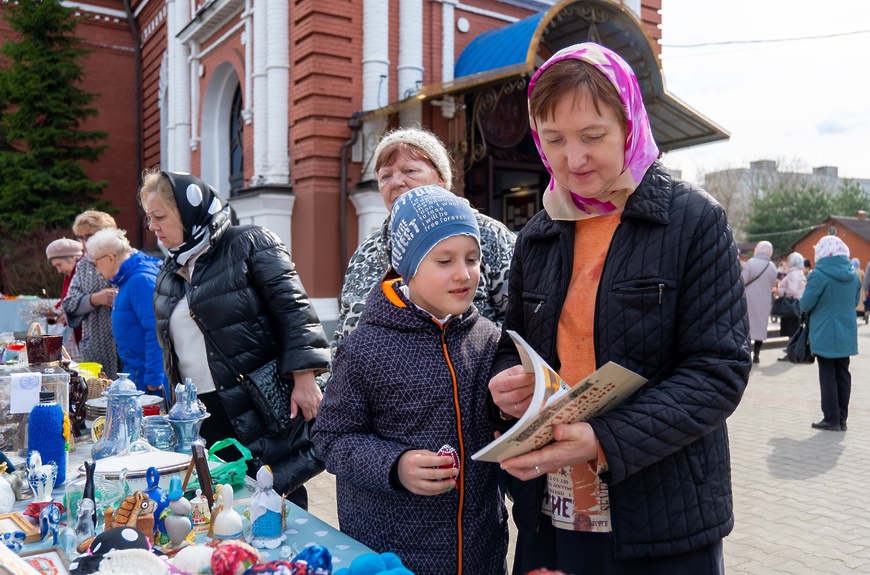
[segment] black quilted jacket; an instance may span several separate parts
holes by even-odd
[[[378,552],[394,551],[416,575],[504,575],[508,540],[507,513],[496,483],[497,465],[471,460],[471,455],[493,439],[493,430],[487,418],[488,376],[500,331],[473,308],[466,314],[452,318],[443,329],[426,313],[398,296],[392,283],[372,289],[358,328],[347,337],[336,352],[332,374],[313,431],[314,442],[329,471],[336,475],[338,516],[341,530]],[[455,448],[460,456],[459,488],[436,496],[418,496],[391,482],[391,474],[399,457],[408,450],[424,449],[436,452],[446,443]],[[384,291],[392,292],[390,301]]]
[[[606,258],[596,298],[595,353],[598,367],[611,360],[644,376],[650,381],[623,405],[591,421],[610,468],[603,478],[609,485],[613,529],[611,540],[616,557],[631,558],[677,554],[703,547],[729,534],[733,525],[729,446],[725,420],[736,408],[746,387],[750,365],[746,308],[737,253],[723,208],[701,189],[675,179],[656,161],[630,197]],[[517,330],[558,371],[560,363],[556,353],[556,330],[572,271],[575,229],[572,221],[554,221],[542,211],[520,233],[511,267],[508,311],[504,328]],[[521,531],[536,530],[539,521],[550,519],[539,512],[545,484],[543,479],[521,482],[512,478],[510,489],[515,500],[514,517]],[[519,363],[514,344],[503,334],[492,374]]]
[[[277,356],[282,377],[292,381],[292,372],[312,369],[324,371],[329,363],[329,349],[325,333],[300,281],[286,248],[272,232],[257,226],[230,226],[196,262],[188,299],[190,309],[233,365],[234,373],[205,338],[210,370],[219,396],[240,440],[250,448],[254,456],[272,466],[276,489],[286,489],[292,470],[287,465],[295,447],[275,438],[268,437],[250,398],[236,380],[236,373],[250,373]],[[186,281],[179,275],[177,263],[170,259],[164,262],[156,281],[154,300],[157,335],[163,351],[165,367],[172,386],[180,381],[175,353],[169,333],[169,319],[178,301],[185,296]]]

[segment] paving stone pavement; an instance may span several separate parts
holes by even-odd
[[[760,364],[755,364],[742,402],[728,422],[732,459],[732,475],[735,498],[735,527],[724,543],[726,572],[730,574],[765,575],[843,574],[870,573],[870,403],[870,327],[859,321],[859,355],[852,358],[850,371],[853,381],[848,432],[816,431],[810,424],[821,419],[817,365],[792,365],[776,360],[783,355],[778,348],[762,349]],[[331,525],[338,527],[335,500],[335,484],[333,475],[323,473],[309,483],[310,511]]]

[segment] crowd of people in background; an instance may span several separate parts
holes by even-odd
[[[813,261],[795,251],[780,263],[778,274],[770,261],[773,253],[772,245],[766,241],[758,242],[752,255],[743,265],[742,273],[749,311],[750,333],[753,343],[753,363],[760,363],[759,353],[766,338],[771,319],[779,320],[781,337],[798,338],[804,324],[808,325],[808,338],[811,354],[818,364],[822,419],[811,424],[811,428],[829,431],[846,431],[851,388],[850,357],[858,353],[857,318],[867,313],[868,293],[868,276],[859,259],[850,257],[849,247],[837,236],[828,235],[820,238],[814,247]],[[797,303],[796,313],[770,315],[777,298],[791,298]],[[778,360],[788,361],[787,355]]]

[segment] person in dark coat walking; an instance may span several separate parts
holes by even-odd
[[[310,421],[316,417],[322,396],[314,376],[327,370],[329,359],[328,341],[320,321],[309,300],[285,246],[275,234],[259,226],[232,226],[228,206],[224,206],[213,189],[196,176],[151,170],[145,173],[138,197],[148,220],[148,225],[169,252],[157,277],[154,296],[157,336],[163,351],[163,362],[172,386],[190,377],[210,415],[202,424],[201,434],[209,446],[223,438],[235,438],[250,449],[254,457],[247,472],[254,478],[261,464],[269,464],[274,474],[274,489],[301,507],[307,508],[307,494],[304,485],[313,447],[310,441],[290,442],[293,429],[269,436],[259,410],[238,379],[238,374],[249,374],[277,358],[279,376],[291,385],[290,415]]]
[[[815,245],[815,270],[807,277],[807,284],[800,301],[802,311],[808,315],[810,350],[816,357],[818,365],[823,419],[812,424],[812,428],[831,431],[846,431],[851,391],[850,356],[858,354],[857,323],[855,308],[861,297],[861,280],[849,260],[850,251],[847,245],[837,236],[827,235]]]
[[[437,186],[425,186],[410,190],[394,201],[391,214],[392,272],[369,296],[358,326],[337,349],[332,374],[314,430],[314,441],[328,468],[336,477],[338,518],[341,530],[378,552],[394,551],[415,575],[506,574],[507,514],[496,480],[497,465],[471,460],[471,455],[492,441],[494,429],[487,417],[488,375],[500,331],[472,305],[480,273],[480,234],[474,213],[466,201]]]
[[[747,311],[736,248],[723,208],[707,193],[670,175],[659,162],[636,78],[624,59],[605,48],[589,42],[560,50],[540,68],[529,83],[530,119],[538,150],[553,178],[544,195],[544,209],[520,231],[510,272],[508,309],[504,328],[515,330],[570,384],[577,383],[610,360],[647,378],[643,387],[617,407],[586,422],[557,425],[554,443],[504,462],[518,534],[513,573],[545,568],[571,573],[622,574],[724,573],[723,541],[734,523],[726,420],[741,400],[750,370]],[[524,372],[514,343],[503,333],[492,371],[493,418],[512,424],[530,405],[534,378]]]

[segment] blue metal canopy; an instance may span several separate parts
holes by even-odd
[[[527,66],[528,53],[538,27],[546,12],[540,12],[502,28],[491,30],[480,35],[470,42],[460,55],[454,67],[454,74],[456,78],[466,77],[481,73],[498,75],[499,71],[509,72]]]

